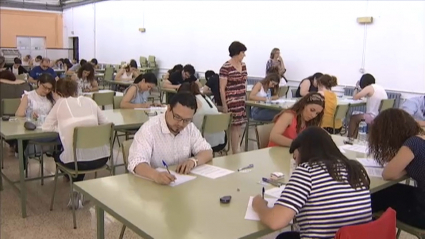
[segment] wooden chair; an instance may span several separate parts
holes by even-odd
[[[280,88],[279,86],[278,94],[279,98],[286,97],[287,97],[287,94],[289,90],[289,86],[281,86]]]
[[[258,125],[255,127],[255,131],[257,140],[257,145],[258,149],[260,149],[267,148],[269,143],[270,138],[270,134],[272,129],[274,125],[274,123],[270,123],[268,124]]]
[[[123,142],[121,149],[122,149],[123,159],[125,167],[125,172],[128,173],[128,167],[127,169],[128,163],[129,150],[133,141],[134,140],[127,140]],[[119,239],[122,239],[124,235],[125,229],[126,231],[126,227],[127,226],[123,225],[120,234]]]
[[[224,152],[227,156],[227,154],[230,148],[229,146],[230,144],[230,128],[232,119],[231,114],[232,113],[222,113],[220,114],[210,114],[204,115],[203,122],[201,128],[201,133],[204,138],[205,133],[206,134],[210,134],[219,133],[224,131],[227,136],[228,149],[226,151],[225,149],[220,152]],[[212,153],[215,155],[216,151]]]
[[[107,92],[103,93],[93,93],[92,99],[100,106],[102,110],[104,110],[106,105],[113,105],[114,103],[114,98],[115,92]]]
[[[381,101],[379,109],[379,113],[380,113],[385,110],[388,109],[389,109],[394,107],[395,99],[384,99],[386,100],[381,100]]]
[[[77,228],[76,221],[76,217],[74,205],[75,205],[74,200],[73,194],[74,190],[73,185],[73,178],[81,174],[95,173],[95,179],[98,172],[102,170],[109,169],[108,163],[101,167],[97,169],[89,170],[79,170],[78,168],[77,149],[94,149],[108,145],[110,148],[110,155],[109,160],[112,167],[113,165],[113,152],[112,137],[113,129],[114,125],[111,123],[103,125],[86,127],[78,127],[74,128],[73,141],[73,154],[75,166],[75,169],[66,168],[62,163],[56,162],[56,168],[54,182],[54,188],[50,206],[50,210],[52,211],[54,202],[58,178],[59,173],[61,171],[69,176],[70,188],[70,193],[72,206],[73,224],[75,230]]]
[[[343,105],[337,105],[333,120],[333,134],[335,134],[335,126],[336,120],[341,120],[341,121],[347,117],[348,112],[350,108],[350,104],[345,104]]]

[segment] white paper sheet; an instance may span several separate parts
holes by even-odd
[[[270,102],[279,104],[288,103],[295,103],[296,101],[295,99],[291,99],[281,98],[282,99],[273,100]]]
[[[254,197],[251,196],[249,199],[249,200],[245,216],[246,221],[247,220],[254,220],[258,221],[260,220],[258,214],[253,210],[252,203]],[[268,203],[268,207],[271,209],[277,200],[277,198],[265,198],[265,199]]]
[[[341,153],[343,153],[343,154],[347,152],[344,150],[343,146],[339,146],[341,147],[338,147]]]
[[[366,154],[367,152],[367,146],[365,145],[354,144],[352,145],[346,144],[348,145],[341,146],[340,149],[351,151],[357,152],[358,153],[362,153]]]
[[[226,169],[211,165],[205,164],[203,165],[192,169],[191,173],[213,179],[219,178],[229,174],[234,173],[234,171]]]
[[[163,106],[165,107],[157,107],[141,108],[134,108],[134,110],[146,110],[159,111],[163,110],[164,112],[167,108],[167,106]]]
[[[269,189],[265,191],[265,195],[270,196],[274,198],[280,198],[281,194],[285,187],[285,185],[280,186],[282,187],[276,187]]]
[[[367,158],[356,158],[356,160],[360,162],[364,167],[372,167],[381,168],[383,167],[374,160],[375,159]]]
[[[186,175],[179,174],[173,171],[170,171],[170,173],[176,177],[176,180],[169,185],[170,186],[174,187],[184,183],[192,180],[196,178],[196,176]],[[156,170],[160,172],[165,172],[168,171],[164,168],[157,168]]]
[[[370,178],[371,177],[382,178],[382,176],[383,168],[369,167],[365,167],[366,170]]]

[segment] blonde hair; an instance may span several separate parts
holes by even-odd
[[[280,50],[279,48],[273,48],[270,54],[270,59],[273,59],[277,51],[281,51]]]

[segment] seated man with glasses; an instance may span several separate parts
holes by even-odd
[[[167,172],[159,172],[154,168],[164,167],[163,161],[169,166],[177,164],[176,173],[187,174],[194,168],[210,161],[213,156],[211,146],[202,136],[200,132],[192,122],[192,119],[197,109],[197,104],[196,97],[192,94],[184,92],[175,94],[171,99],[165,114],[161,114],[151,118],[148,122],[144,123],[135,135],[134,139],[129,151],[128,166],[128,170],[133,173],[152,180],[159,184],[163,184],[167,185],[174,181],[175,177],[171,174]]]

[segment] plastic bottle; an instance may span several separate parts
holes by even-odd
[[[28,100],[28,103],[26,111],[26,121],[32,121],[33,115],[33,109],[32,104],[30,100]]]
[[[360,144],[366,144],[367,142],[367,124],[364,119],[362,119],[359,125],[358,132],[358,136],[357,138]]]
[[[266,103],[270,103],[271,101],[271,89],[268,89],[266,99]]]
[[[84,95],[83,94],[83,84],[80,80],[78,83],[78,96]]]

